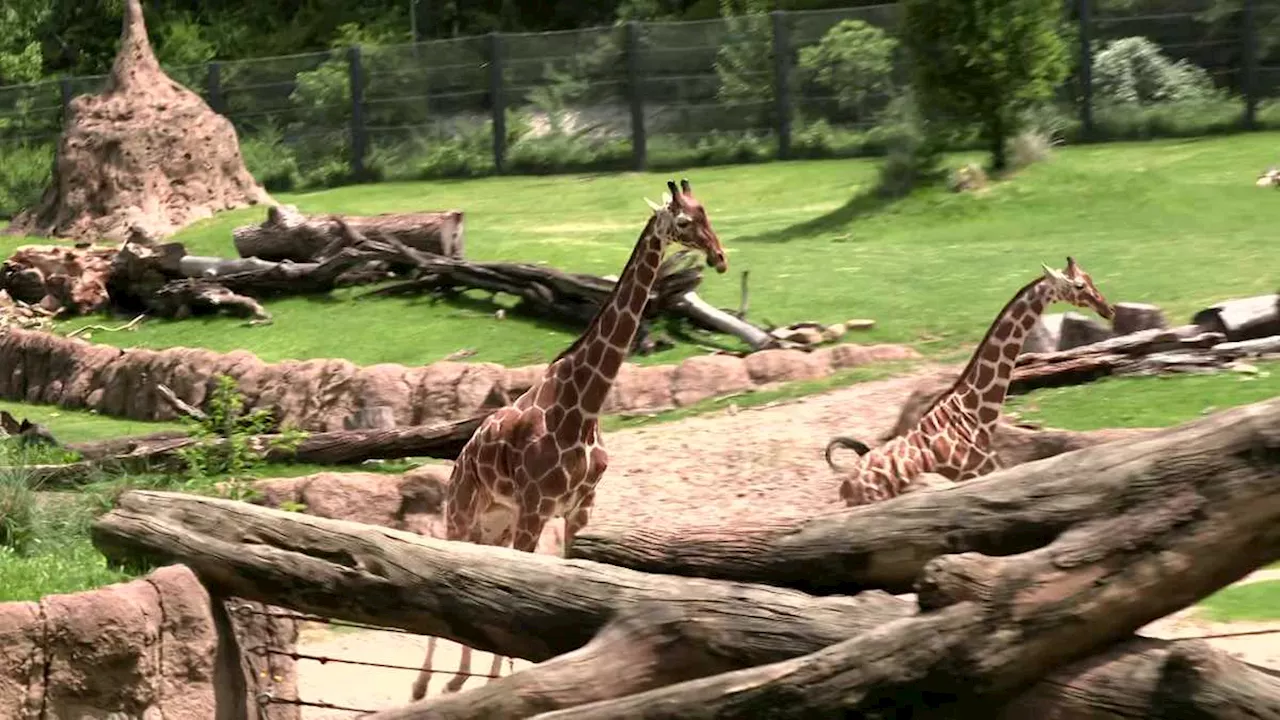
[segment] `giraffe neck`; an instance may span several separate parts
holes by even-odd
[[[586,417],[598,416],[613,383],[636,335],[652,289],[656,283],[659,269],[667,244],[666,233],[658,231],[659,223],[672,221],[669,216],[658,213],[652,216],[642,232],[628,261],[614,287],[582,336],[557,358],[571,365],[573,369],[589,368],[594,376],[580,397],[579,408]]]
[[[1018,356],[1029,333],[1047,306],[1054,301],[1051,285],[1041,277],[1021,289],[1004,307],[990,327],[965,368],[950,389],[939,397],[922,417],[919,427],[928,434],[953,426],[961,420],[972,432],[989,431],[982,436],[988,439],[999,418]]]

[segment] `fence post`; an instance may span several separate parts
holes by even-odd
[[[791,48],[785,11],[775,10],[770,13],[772,28],[772,38],[774,61],[774,71],[776,130],[778,137],[778,158],[784,160],[789,159],[791,154],[791,124],[792,104],[789,79],[791,60]]]
[[[633,20],[626,23],[626,57],[632,136],[634,170],[643,171],[647,166],[647,137],[645,125],[642,81],[641,46],[641,36],[639,22]]]
[[[223,113],[222,89],[220,75],[220,63],[216,61],[208,62],[207,71],[207,91],[209,104],[214,111],[219,113]]]
[[[505,170],[506,136],[504,85],[503,35],[492,31],[489,35],[489,79],[493,134],[493,155],[495,170],[498,174]]]
[[[70,105],[72,98],[72,87],[70,78],[62,77],[59,82],[61,104],[62,120],[64,123],[69,116]]]
[[[361,47],[357,45],[348,49],[350,91],[352,103],[350,125],[352,152],[350,161],[352,174],[355,179],[360,180],[365,177],[365,160],[367,140],[363,113],[364,97],[364,89]]]
[[[1242,53],[1243,57],[1242,78],[1242,87],[1245,103],[1243,123],[1247,130],[1257,130],[1256,113],[1258,100],[1257,95],[1257,31],[1256,4],[1255,0],[1243,0],[1242,17]]]
[[[1079,78],[1081,86],[1081,98],[1080,117],[1082,138],[1087,139],[1092,138],[1094,127],[1092,81],[1092,39],[1091,0],[1078,0],[1077,7],[1079,46]]]

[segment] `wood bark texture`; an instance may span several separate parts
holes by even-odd
[[[477,648],[538,661],[579,651],[503,681],[490,693],[432,700],[441,712],[420,717],[477,717],[481,710],[526,714],[561,707],[545,717],[756,717],[868,716],[892,707],[916,717],[952,717],[1013,702],[1074,703],[1074,717],[1139,717],[1085,713],[1108,706],[1108,694],[1127,697],[1153,717],[1182,717],[1180,709],[1218,697],[1253,698],[1255,710],[1275,707],[1272,680],[1252,673],[1230,688],[1207,661],[1186,663],[1184,651],[1149,660],[1117,655],[1099,663],[1091,684],[1077,673],[1023,692],[1064,664],[1080,663],[1152,620],[1185,606],[1280,555],[1280,399],[1225,412],[1140,441],[1090,448],[1034,464],[1047,478],[1005,471],[948,490],[912,495],[838,514],[847,517],[893,506],[917,528],[861,518],[905,555],[918,555],[920,613],[878,591],[854,597],[819,597],[763,585],[639,573],[623,568],[424,538],[397,531],[261,508],[219,499],[134,491],[94,527],[94,541],[111,559],[182,561],[220,592],[345,620],[385,625],[452,639]],[[941,508],[921,507],[921,501],[948,504],[982,535],[991,557],[975,553],[965,538],[939,525],[918,527]],[[819,566],[831,574],[857,569],[834,549]],[[630,660],[588,670],[612,652],[630,652]],[[1100,696],[1093,701],[1065,696],[1083,687]],[[757,542],[750,550],[766,559],[777,549]],[[1038,528],[1038,520],[1067,519]]]
[[[1199,487],[1258,459],[1257,471],[1273,479],[1280,456],[1269,455],[1280,441],[1280,398],[1211,415],[1191,423],[1075,451],[1001,470],[941,492],[912,493],[883,502],[854,508],[840,508],[801,522],[782,521],[751,526],[666,527],[588,526],[569,549],[569,556],[650,572],[770,584],[820,594],[853,593],[870,587],[910,593],[927,561],[944,554],[973,552],[1002,557],[1038,548],[1074,526],[1102,517],[1123,516],[1136,502],[1157,503]]]
[[[936,556],[925,565],[916,585],[921,612],[800,657],[535,716],[547,720],[767,717],[774,718],[880,717],[890,707],[895,717],[944,718],[984,716],[1061,666],[1088,658],[1154,620],[1185,607],[1280,556],[1280,398],[1185,426],[1200,432],[1182,438],[1189,453],[1142,460],[1110,458],[1126,466],[1128,481],[1114,484],[1122,503],[1094,507],[1089,515],[1029,549],[999,558],[970,551]],[[1105,468],[1080,467],[1078,460],[1103,446],[1038,463],[1045,466],[1076,460],[1076,479],[1107,475]],[[1009,480],[1004,472],[944,492],[920,494],[944,498],[979,484],[991,488]],[[1276,697],[1269,695],[1254,710],[1275,708]],[[1136,443],[1139,447],[1159,444],[1155,439]],[[1003,507],[998,497],[989,507]]]
[[[366,216],[305,216],[291,205],[277,205],[269,208],[264,222],[258,225],[241,226],[233,230],[233,240],[238,254],[245,258],[254,257],[269,261],[314,262],[322,258],[327,248],[336,241],[340,241],[344,232],[339,225],[344,224],[367,237],[376,238],[392,237],[409,247],[428,253],[461,259],[464,249],[464,213],[459,210],[451,210]]]
[[[1199,311],[1192,317],[1192,322],[1206,331],[1221,333],[1230,341],[1246,340],[1280,334],[1280,293],[1225,301]]]

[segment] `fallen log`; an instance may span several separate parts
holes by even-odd
[[[592,524],[579,534],[568,551],[569,556],[650,572],[762,583],[820,594],[851,593],[871,587],[909,593],[927,561],[950,552],[973,552],[1005,557],[1041,546],[1073,526],[1096,518],[1114,516],[1135,504],[1201,484],[1242,471],[1241,465],[1280,483],[1280,453],[1266,454],[1280,449],[1280,398],[1218,413],[1187,424],[1071,452],[1001,470],[944,491],[912,493],[871,505],[838,510],[803,521],[761,522],[751,526],[703,527],[627,527]],[[1280,499],[1280,485],[1273,488]]]
[[[876,608],[883,613],[870,631],[852,635],[872,645],[892,641],[908,650],[903,653],[850,652],[865,661],[876,661],[930,660],[944,649],[991,658],[997,643],[1027,640],[1039,655],[1018,665],[1014,673],[1039,673],[1137,629],[1153,612],[1162,614],[1244,574],[1280,551],[1280,492],[1280,400],[1214,416],[1183,428],[1201,433],[1179,439],[1192,455],[1172,455],[1148,441],[1132,444],[1130,457],[1106,457],[1110,482],[1095,481],[1094,512],[1081,512],[1081,497],[1071,500],[1078,522],[1046,530],[1035,543],[1023,517],[1006,531],[1028,547],[1024,555],[999,559],[953,556],[935,562],[920,597],[928,613],[902,618],[882,593],[826,598],[756,585],[644,574],[620,568],[424,538],[392,530],[306,516],[212,498],[149,492],[130,492],[94,526],[94,543],[114,561],[183,561],[220,592],[336,618],[395,627],[456,640],[483,650],[540,661],[582,647],[624,609],[656,604],[683,612],[718,611],[729,633],[693,632],[676,635],[696,660],[699,636],[711,638],[714,655],[704,666],[692,661],[685,667],[714,669],[741,649],[718,643],[740,631],[744,640],[769,642],[791,654],[806,651],[796,630],[826,613],[856,613]],[[1038,593],[992,593],[1005,605],[970,599],[961,590],[981,587],[978,580],[963,583],[990,565],[997,562],[1009,587],[1041,588]],[[1056,613],[1052,622],[1032,617],[1000,639],[988,639],[986,620],[1005,621],[1008,607]],[[933,698],[974,688],[988,695],[1016,690],[1007,675],[970,685],[971,677],[927,690]],[[917,499],[956,497],[980,484],[1016,486],[1026,480],[1005,471],[950,491],[920,494]],[[962,662],[960,668],[916,665],[917,672],[897,676],[912,681],[976,667]],[[986,506],[993,515],[1006,513],[1005,497],[994,497]],[[1089,482],[1092,469],[1077,462],[1075,481]],[[878,529],[898,543],[910,538],[882,524]],[[910,506],[910,494],[879,505]],[[955,634],[968,632],[973,645],[957,644]],[[837,557],[824,565],[829,573],[842,571]],[[909,696],[884,691],[877,696],[886,701]],[[1051,488],[1038,486],[1033,493],[1051,499]],[[1007,671],[1008,660],[984,665]],[[592,672],[580,685],[602,681]],[[941,601],[958,599],[957,605],[940,609]],[[757,639],[742,623],[761,629]],[[622,683],[609,674],[604,685]],[[757,546],[766,558],[772,548]]]
[[[348,465],[371,460],[422,457],[455,459],[488,412],[458,421],[430,425],[311,433],[297,440],[281,434],[256,435],[245,439],[249,447],[258,452],[269,462],[287,462],[323,465]],[[180,432],[175,432],[71,447],[82,453],[82,461],[70,464],[29,466],[29,470],[49,488],[74,486],[88,481],[99,472],[118,473],[173,472],[183,469],[182,450],[201,443],[217,446],[227,442],[219,438],[199,439]]]
[[[1227,300],[1197,312],[1192,319],[1193,323],[1206,331],[1220,333],[1230,341],[1248,340],[1273,335],[1280,335],[1280,294],[1271,294],[1239,299]]]
[[[936,556],[923,567],[917,590],[921,612],[804,656],[536,716],[545,720],[600,720],[750,717],[793,718],[877,716],[884,713],[915,718],[982,717],[1063,665],[1085,659],[1157,619],[1206,596],[1280,556],[1280,399],[1221,414],[1212,421],[1192,424],[1200,433],[1184,439],[1196,445],[1194,455],[1150,460],[1112,458],[1127,465],[1128,482],[1111,482],[1124,501],[1095,511],[1036,548],[995,558],[972,551]],[[1280,697],[1269,695],[1261,704],[1238,709],[1242,716],[1256,716],[1280,708]],[[1076,463],[1078,480],[1106,474]],[[1003,482],[976,480],[989,491]],[[921,494],[944,498],[957,490]],[[1000,499],[993,499],[989,507],[1006,509]],[[1043,465],[1071,460],[1061,455]]]
[[[327,248],[336,241],[340,242],[343,234],[342,223],[369,238],[393,238],[407,246],[428,253],[455,258],[463,257],[464,241],[464,213],[458,210],[361,216],[305,216],[291,205],[268,207],[266,220],[259,225],[237,227],[232,233],[236,250],[241,257],[255,257],[269,261],[313,262],[323,257]]]

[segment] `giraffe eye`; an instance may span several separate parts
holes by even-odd
[[[1086,286],[1084,281],[1080,280],[1076,280],[1072,283],[1076,289],[1084,289]]]
[[[687,227],[691,222],[691,218],[687,215],[682,213],[676,216],[676,222],[677,226],[682,227]]]

